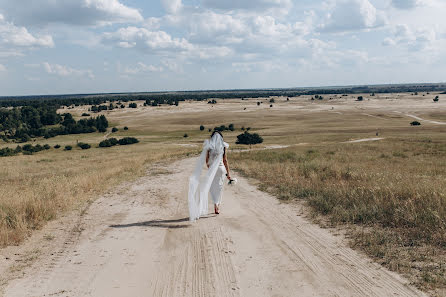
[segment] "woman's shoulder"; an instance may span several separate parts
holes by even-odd
[[[229,144],[225,142],[223,142],[225,148],[228,148],[229,146]]]

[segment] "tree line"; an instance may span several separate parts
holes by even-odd
[[[11,140],[19,142],[25,142],[34,137],[41,137],[50,138],[58,135],[75,134],[99,132],[105,132],[108,126],[108,121],[104,115],[94,118],[83,119],[76,121],[69,112],[61,115],[57,113],[57,107],[45,105],[41,105],[37,107],[30,106],[16,107],[9,109],[0,109],[0,138],[7,142]]]

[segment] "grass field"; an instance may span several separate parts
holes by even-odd
[[[433,93],[427,96],[407,94],[363,94],[364,102],[356,101],[357,96],[324,95],[324,100],[311,100],[311,95],[292,98],[277,97],[271,108],[270,98],[217,100],[218,104],[212,105],[202,102],[181,102],[180,106],[142,107],[102,112],[119,131],[107,137],[133,136],[140,140],[140,144],[101,149],[96,145],[108,135],[100,133],[62,136],[49,139],[39,139],[32,143],[70,145],[75,146],[77,141],[93,144],[91,149],[67,151],[52,149],[32,155],[0,158],[0,184],[0,245],[17,244],[32,231],[65,211],[80,205],[106,191],[116,184],[139,176],[154,162],[165,161],[197,153],[210,128],[233,123],[237,131],[223,133],[231,148],[229,162],[245,175],[258,179],[263,190],[274,193],[284,201],[302,200],[313,210],[314,218],[324,224],[347,226],[352,245],[363,250],[391,269],[405,274],[419,286],[439,292],[445,292],[446,246],[446,125],[424,122],[418,127],[410,127],[411,114],[427,120],[446,121],[446,95],[440,95],[440,103],[432,103]],[[241,133],[241,127],[249,128],[264,138],[264,144],[254,146],[257,150],[242,152],[248,148],[235,144],[236,136]],[[59,112],[71,112],[77,118],[89,108],[85,106]],[[352,141],[372,138],[383,138],[377,141],[348,143]],[[0,147],[17,145],[0,142]],[[200,125],[207,127],[203,132],[198,129]],[[264,149],[285,146],[281,149]],[[129,131],[122,130],[128,125]]]

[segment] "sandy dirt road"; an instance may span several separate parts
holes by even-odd
[[[245,179],[241,178],[236,186],[226,186],[223,200],[222,213],[218,216],[212,215],[189,224],[186,204],[187,178],[196,159],[185,159],[166,166],[153,167],[144,178],[121,186],[92,203],[85,211],[49,224],[40,234],[56,234],[55,238],[39,245],[39,240],[35,239],[39,252],[32,264],[4,282],[3,296],[99,296],[103,297],[124,296],[203,296],[425,296],[420,292],[409,286],[406,280],[374,263],[359,253],[347,247],[341,236],[334,236],[330,230],[323,229],[309,222],[302,213],[303,209],[298,205],[281,204],[277,199],[258,190]]]

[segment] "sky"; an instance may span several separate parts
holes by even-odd
[[[196,0],[0,0],[0,96],[20,95],[191,90],[270,88],[400,83],[446,82],[446,0]]]

